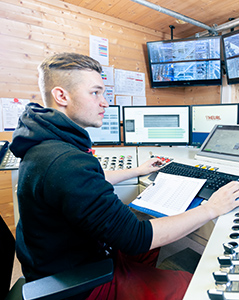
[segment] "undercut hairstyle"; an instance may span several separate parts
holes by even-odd
[[[54,87],[59,86],[69,91],[73,89],[76,83],[80,83],[73,79],[76,79],[75,72],[82,70],[95,71],[101,74],[102,72],[102,67],[99,62],[88,56],[74,53],[63,52],[65,53],[59,53],[44,59],[42,63],[38,66],[39,78],[38,82],[43,102],[46,107],[51,107],[53,103],[53,99],[51,93],[51,91]]]

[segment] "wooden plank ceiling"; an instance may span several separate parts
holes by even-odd
[[[172,31],[175,38],[185,38],[193,36],[197,33],[205,31],[205,29],[189,23],[183,24],[179,24],[177,19],[169,15],[157,11],[150,8],[134,2],[130,0],[62,0],[65,2],[113,17],[139,25],[158,31],[170,34],[171,30],[168,26],[172,25],[176,28]],[[203,23],[204,24],[211,27],[215,25],[219,25],[224,24],[229,21],[230,18],[239,19],[239,4],[238,0],[169,0],[165,1],[159,0],[147,0],[152,3],[158,5],[162,8],[173,11]],[[239,27],[234,28],[239,30]]]

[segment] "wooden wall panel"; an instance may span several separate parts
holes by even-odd
[[[187,96],[184,101],[185,105],[196,104],[203,104],[216,103],[220,103],[221,95],[221,86],[213,86],[209,87],[205,86],[202,86],[198,87],[189,87],[185,88],[185,92]]]
[[[42,0],[28,0],[24,1],[12,0],[4,0],[0,2],[0,21],[1,25],[0,30],[1,44],[0,48],[1,60],[0,79],[1,97],[12,97],[27,98],[42,104],[37,84],[37,65],[41,62],[43,58],[51,54],[64,51],[78,52],[89,55],[89,36],[93,35],[105,37],[109,40],[109,63],[116,68],[142,72],[146,74],[146,96],[148,105],[169,105],[190,103],[193,96],[193,103],[205,103],[208,99],[212,99],[212,103],[220,103],[220,97],[217,98],[217,88],[213,87],[209,88],[204,88],[205,96],[212,94],[215,96],[203,98],[201,93],[196,93],[194,96],[184,88],[151,89],[150,87],[147,63],[146,42],[154,40],[169,39],[170,35],[166,36],[159,32],[110,17],[57,0],[50,1]],[[102,0],[99,5],[106,5]]]

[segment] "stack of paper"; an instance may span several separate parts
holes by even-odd
[[[186,211],[189,206],[207,179],[200,179],[187,177],[168,174],[163,173],[159,172],[154,182],[147,187],[134,201],[129,204],[129,206],[141,211],[145,212],[154,216],[165,215],[175,215]]]

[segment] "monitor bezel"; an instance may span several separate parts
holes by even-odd
[[[150,41],[146,43],[147,51],[148,62],[150,82],[152,88],[178,87],[197,86],[214,86],[221,85],[222,83],[222,61],[221,40],[221,36],[212,36],[208,37],[205,37],[180,39],[166,40]],[[220,58],[218,59],[220,62],[220,78],[218,79],[199,79],[188,81],[190,80],[178,81],[173,81],[157,82],[153,81],[152,66],[151,60],[150,59],[150,55],[149,46],[150,44],[162,42],[163,43],[176,43],[186,41],[184,42],[191,41],[201,40],[205,39],[219,39],[220,49]],[[194,60],[197,61],[208,61],[206,60]],[[209,59],[212,60],[217,60],[215,59]]]
[[[124,146],[185,146],[190,144],[190,130],[191,126],[190,121],[190,105],[168,105],[170,106],[165,105],[161,106],[157,105],[147,105],[145,106],[124,106],[122,107],[123,115],[123,132]],[[126,139],[126,135],[125,128],[126,130],[125,121],[125,109],[142,108],[142,109],[145,108],[145,109],[150,108],[155,108],[153,107],[158,108],[171,108],[183,107],[188,108],[188,142],[169,142],[161,143],[149,142],[140,142],[136,143],[132,142],[127,142]]]
[[[107,146],[120,145],[122,144],[121,137],[121,124],[120,109],[120,105],[109,105],[109,107],[116,107],[118,111],[118,129],[119,133],[118,140],[116,141],[93,141],[91,140],[92,145],[95,146]]]
[[[224,63],[226,74],[227,81],[228,85],[235,84],[239,83],[239,77],[233,78],[229,78],[228,65],[228,60],[230,60],[231,58],[228,59],[226,56],[225,44],[224,39],[234,35],[239,35],[239,30],[235,30],[237,31],[232,31],[226,34],[222,35],[222,48]],[[238,56],[234,56],[233,58],[238,57],[239,60],[239,54]]]
[[[237,106],[237,124],[239,124],[239,104],[237,103],[219,103],[215,104],[195,104],[190,105],[190,138],[190,145],[195,146],[201,147],[202,146],[204,142],[203,143],[199,144],[198,142],[197,144],[193,143],[193,107],[213,106],[221,106],[225,105],[230,106]],[[209,131],[208,136],[210,133]],[[207,139],[203,140],[205,141]]]

